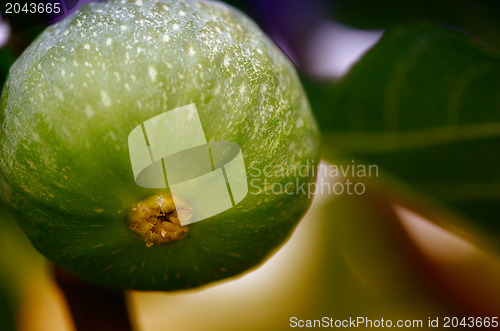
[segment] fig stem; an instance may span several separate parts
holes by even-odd
[[[84,282],[56,266],[54,269],[54,276],[57,283],[64,295],[71,313],[74,325],[77,331],[133,331],[124,293],[110,290]]]

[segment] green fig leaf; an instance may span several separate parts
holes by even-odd
[[[46,271],[46,264],[41,255],[37,253],[19,227],[16,223],[14,217],[4,204],[0,202],[0,325],[2,330],[16,330],[17,318],[17,313],[24,301],[23,294],[26,284],[36,279],[44,278]]]
[[[500,143],[500,57],[497,53],[465,34],[428,23],[394,27],[388,30],[378,44],[355,65],[348,75],[336,83],[307,83],[309,94],[324,134],[323,144],[326,158],[333,161],[337,151],[352,158],[375,164],[385,173],[373,180],[385,184],[394,179],[410,187],[422,197],[448,210],[455,210],[453,217],[461,220],[453,226],[468,234],[474,229],[476,240],[500,251],[500,223],[496,214],[500,201],[500,173],[498,148]]]
[[[498,48],[500,44],[499,34],[500,22],[497,18],[500,13],[500,2],[492,0],[482,0],[471,2],[452,2],[445,0],[396,1],[392,0],[373,1],[365,0],[339,0],[329,6],[331,16],[337,21],[362,29],[376,29],[385,28],[395,24],[406,24],[423,20],[427,20],[441,24],[454,27],[471,33],[483,40]]]

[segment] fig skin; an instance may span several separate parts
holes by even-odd
[[[311,196],[300,190],[289,193],[275,190],[290,182],[295,189],[315,180],[315,169],[318,159],[319,133],[305,94],[292,64],[268,37],[245,15],[223,3],[185,0],[112,1],[86,4],[72,15],[45,30],[28,48],[11,68],[0,102],[0,196],[15,212],[22,229],[40,252],[59,266],[83,280],[115,289],[174,290],[191,288],[240,274],[259,264],[286,240],[310,204]],[[186,235],[180,240],[150,247],[130,230],[126,217],[133,206],[148,197],[169,191],[142,188],[135,183],[131,167],[127,138],[132,129],[154,116],[191,103],[196,104],[207,141],[230,141],[239,144],[243,154],[249,183],[249,194],[235,207],[205,220],[190,225]]]

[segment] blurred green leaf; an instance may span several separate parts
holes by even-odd
[[[330,9],[335,20],[362,29],[380,29],[396,24],[403,24],[423,20],[429,20],[440,24],[452,26],[471,33],[486,42],[500,49],[500,22],[498,18],[500,14],[500,3],[496,0],[459,1],[439,0],[409,0],[405,1],[387,0],[374,1],[368,0],[330,0]]]
[[[478,242],[488,237],[490,246],[500,251],[500,223],[497,215],[500,204],[500,106],[500,56],[466,35],[427,22],[389,29],[379,43],[362,58],[346,77],[335,83],[305,82],[313,108],[317,115],[324,134],[325,158],[336,161],[335,151],[339,151],[345,156],[378,165],[383,173],[375,181],[385,183],[393,177],[445,209],[455,210],[462,221],[459,226],[467,225],[479,232]]]
[[[0,330],[15,330],[16,317],[17,311],[24,301],[22,300],[24,282],[40,277],[45,274],[45,261],[41,256],[32,246],[24,234],[18,226],[13,216],[4,205],[0,202]]]

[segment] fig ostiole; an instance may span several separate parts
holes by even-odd
[[[191,288],[240,274],[259,264],[287,239],[311,202],[311,195],[302,189],[313,181],[318,157],[319,133],[305,94],[292,64],[271,40],[245,15],[225,4],[211,1],[167,0],[111,0],[106,2],[89,3],[42,33],[12,66],[0,100],[0,195],[16,214],[21,227],[38,250],[57,265],[85,281],[117,289],[172,290]],[[149,185],[149,179],[133,168],[129,136],[136,127],[148,129],[146,121],[188,105],[195,105],[207,146],[198,142],[194,131],[191,138],[175,138],[180,127],[186,124],[181,120],[162,127],[160,131],[172,140],[158,139],[160,147],[154,145],[155,136],[149,132],[145,149],[136,151],[145,155],[135,163],[155,161],[156,174],[171,169],[181,179]],[[187,162],[182,153],[172,159],[158,158],[156,152],[187,141],[197,146],[190,151],[203,162]],[[217,164],[216,149],[211,142],[230,142],[239,148],[221,164]],[[197,200],[187,196],[188,185],[206,185],[197,191]],[[229,192],[229,200],[219,200],[219,192]],[[181,162],[175,170],[171,164]]]
[[[174,240],[179,240],[183,238],[188,230],[188,226],[182,226],[179,220],[178,211],[183,212],[181,206],[175,205],[172,198],[164,193],[159,195],[150,197],[134,206],[131,210],[128,216],[130,228],[141,237],[149,248],[155,244],[160,244],[167,243]]]

